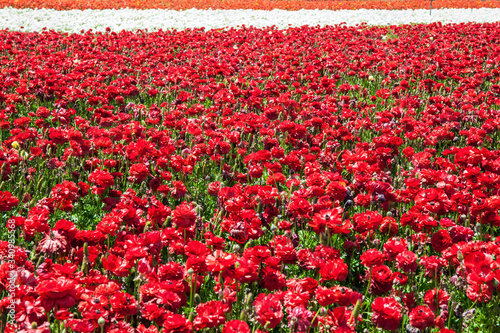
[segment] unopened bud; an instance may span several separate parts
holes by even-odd
[[[463,261],[464,259],[462,251],[459,249],[457,253],[457,258],[459,261]]]
[[[88,247],[88,243],[86,242],[85,241],[83,248],[83,250],[84,256],[88,257],[89,255]]]
[[[98,320],[98,324],[101,328],[105,323],[105,319],[102,317],[101,316]]]
[[[247,321],[248,315],[246,311],[244,310],[242,310],[240,314],[240,320],[243,321]]]
[[[246,306],[249,307],[251,304],[253,300],[253,294],[251,293],[249,293],[246,298],[245,301]]]
[[[187,272],[187,273],[191,275],[195,273],[194,272],[193,268],[189,268]]]
[[[357,323],[358,317],[361,310],[361,307],[362,301],[360,300],[359,299],[356,303],[355,307],[352,313],[351,322]]]

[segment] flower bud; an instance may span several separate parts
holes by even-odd
[[[102,317],[101,316],[98,320],[98,324],[101,328],[105,323],[105,319]]]
[[[86,242],[85,241],[83,248],[83,252],[85,257],[88,257],[89,255],[88,247],[88,243]]]
[[[202,303],[202,301],[200,296],[197,292],[194,296],[194,304],[196,305]]]
[[[244,310],[242,310],[240,314],[240,320],[243,321],[247,321],[248,315],[246,311]]]
[[[358,300],[356,303],[356,304],[352,313],[351,322],[354,321],[354,323],[357,323],[358,317],[361,310],[361,304],[362,304],[361,300]]]
[[[245,301],[245,303],[247,307],[250,306],[253,300],[253,294],[251,293],[249,293],[246,298]]]

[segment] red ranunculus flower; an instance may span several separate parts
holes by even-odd
[[[452,244],[452,240],[450,235],[448,231],[444,229],[441,229],[434,233],[431,239],[431,244],[433,248],[436,252],[441,252],[449,248]]]
[[[19,203],[19,199],[11,194],[10,192],[6,191],[0,191],[0,211],[6,212],[10,211],[14,207],[18,205]]]
[[[276,295],[272,294],[267,295],[261,292],[255,299],[253,304],[255,309],[257,321],[264,327],[268,322],[269,324],[268,328],[271,329],[277,326],[281,321],[284,315],[283,312],[283,307],[279,299]]]
[[[396,331],[399,327],[402,316],[402,305],[395,300],[394,298],[390,297],[377,297],[372,304],[372,309],[373,313],[372,317],[372,321],[376,326],[385,330]]]
[[[247,323],[243,321],[234,319],[230,321],[225,324],[223,328],[222,333],[249,333],[251,332],[249,327]]]
[[[207,328],[214,328],[219,326],[223,324],[226,320],[225,314],[228,310],[228,307],[221,301],[208,301],[210,302],[199,304],[196,309],[197,315],[193,323],[196,330]]]
[[[52,310],[56,306],[60,308],[69,308],[75,305],[77,297],[76,294],[77,283],[69,278],[59,277],[56,279],[49,279],[40,282],[36,289],[37,292],[41,300],[41,305],[45,308],[47,312]]]
[[[172,213],[173,217],[173,221],[178,227],[185,228],[183,229],[189,228],[195,224],[196,220],[196,213],[193,207],[184,202],[180,205],[176,207]]]
[[[425,305],[423,306],[418,306],[411,311],[409,315],[411,325],[421,330],[434,326],[435,316],[431,309]]]

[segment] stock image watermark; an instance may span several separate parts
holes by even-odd
[[[9,265],[9,273],[7,287],[8,295],[10,299],[10,303],[6,306],[7,312],[7,323],[13,325],[15,320],[15,298],[17,275],[17,271],[15,263],[15,251],[16,227],[14,218],[7,221],[8,239],[8,245],[7,262]]]

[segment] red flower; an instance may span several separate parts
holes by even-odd
[[[247,323],[243,321],[234,319],[230,321],[225,324],[223,328],[222,333],[249,333],[251,332],[249,327]]]
[[[67,181],[63,181],[63,183],[55,185],[52,189],[51,193],[51,197],[55,203],[56,207],[64,211],[71,211],[73,208],[73,203],[78,200],[79,194],[79,188],[75,183]]]
[[[337,200],[342,201],[346,198],[347,194],[348,194],[347,189],[344,183],[336,182],[334,181],[329,184],[326,189],[326,195],[330,196],[332,201],[333,200]]]
[[[354,320],[352,320],[352,312],[345,307],[337,307],[332,310],[329,310],[327,316],[325,320],[325,324],[330,326],[332,330],[331,332],[342,333],[355,332]]]
[[[75,305],[77,297],[76,294],[77,283],[75,281],[62,277],[58,277],[60,278],[45,280],[40,282],[36,289],[36,293],[37,292],[41,300],[41,305],[45,308],[47,312],[52,310],[56,306],[60,308],[69,308]]]
[[[417,268],[417,255],[414,253],[408,250],[403,250],[403,251],[399,253],[396,257],[397,264],[396,265],[398,269],[402,269],[405,272],[415,272]]]
[[[271,294],[267,295],[261,292],[255,299],[253,304],[255,309],[257,321],[264,327],[268,322],[268,328],[271,329],[277,326],[281,321],[284,315],[282,305],[279,299],[275,294]]]
[[[385,255],[376,249],[370,249],[365,252],[360,256],[361,262],[364,266],[369,268],[370,267],[377,265],[382,265],[385,260]]]
[[[105,189],[110,187],[114,185],[114,179],[112,175],[108,172],[104,170],[97,169],[91,173],[88,178],[88,180],[90,183],[98,185],[100,187]]]
[[[192,323],[183,316],[179,314],[175,314],[171,312],[166,312],[164,321],[163,326],[162,333],[188,333],[192,332]]]
[[[437,307],[442,308],[442,309],[447,308],[450,297],[448,293],[444,290],[440,289],[437,290],[437,294],[435,289],[431,289],[426,292],[424,296],[424,303],[429,306],[430,309],[435,312],[437,311]]]
[[[149,170],[148,169],[144,164],[138,163],[139,164],[134,164],[130,167],[129,172],[130,176],[128,180],[134,183],[139,183],[146,179],[149,174]]]
[[[431,239],[431,244],[433,248],[436,252],[441,252],[449,248],[452,244],[452,240],[450,235],[448,231],[444,229],[441,229],[436,232],[433,235]]]
[[[172,213],[173,217],[173,221],[178,227],[186,229],[191,227],[192,226],[196,223],[196,213],[193,207],[184,202],[180,205],[176,207]]]
[[[113,313],[117,314],[119,317],[123,317],[131,315],[137,314],[137,310],[138,306],[137,302],[134,297],[127,293],[123,292],[117,292],[111,296],[109,300]]]
[[[424,189],[419,192],[414,199],[416,206],[421,207],[425,211],[432,213],[439,214],[444,214],[448,212],[452,206],[451,202],[446,194],[443,189],[431,188],[429,189]]]
[[[380,295],[384,294],[388,292],[392,289],[393,283],[393,274],[389,267],[382,265],[374,266],[371,270],[371,283],[369,289],[372,294],[376,295]]]
[[[293,216],[304,217],[310,215],[308,214],[312,212],[312,206],[306,199],[300,198],[294,200],[289,204],[288,208],[290,212]]]
[[[207,328],[214,328],[219,326],[223,324],[226,319],[225,314],[228,310],[228,307],[221,301],[208,301],[210,302],[199,304],[196,309],[197,315],[193,323],[196,330]]]
[[[372,309],[373,313],[372,317],[372,321],[376,326],[385,330],[395,331],[399,328],[400,322],[402,318],[402,305],[395,300],[394,298],[390,297],[377,297],[372,304]]]
[[[417,328],[421,330],[434,326],[435,319],[435,315],[429,307],[425,306],[418,306],[409,313],[410,323],[412,326]]]
[[[352,217],[355,223],[355,228],[357,232],[361,233],[372,230],[375,230],[381,225],[383,217],[377,212],[371,211],[367,211],[366,213],[362,213],[356,214]]]
[[[10,192],[6,191],[0,191],[0,211],[6,212],[11,211],[13,207],[17,206],[19,203],[19,199],[11,194]]]
[[[328,261],[322,266],[320,270],[321,278],[321,282],[328,281],[328,280],[343,281],[347,278],[348,272],[348,266],[344,263],[342,259],[334,259]]]

